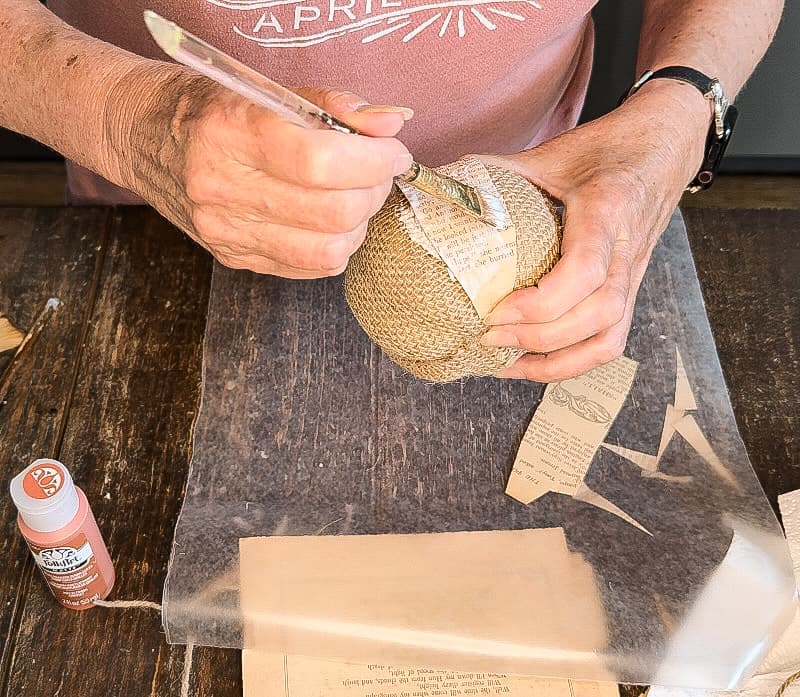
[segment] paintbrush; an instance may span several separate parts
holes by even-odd
[[[297,125],[309,128],[325,128],[351,134],[359,134],[356,130],[319,107],[247,66],[154,12],[146,9],[144,20],[151,35],[162,50],[173,59],[191,68],[260,106]],[[411,167],[398,177],[434,197],[494,226],[490,208],[474,188],[413,161]]]

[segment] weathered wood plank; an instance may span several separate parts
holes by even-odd
[[[777,495],[800,487],[800,305],[800,210],[769,210],[747,211],[686,209],[685,216],[710,321],[739,427],[753,466],[770,501],[777,510]]]
[[[784,209],[797,210],[800,197],[800,177],[795,175],[777,175],[769,176],[761,175],[723,174],[715,179],[714,185],[709,189],[698,194],[684,194],[681,200],[681,208],[685,210],[691,209]]]
[[[101,263],[107,212],[89,209],[78,216],[64,210],[0,209],[0,310],[24,331],[30,328],[50,297],[58,297],[61,302],[59,309],[44,316],[38,330],[18,357],[12,361],[13,350],[0,355],[0,479],[4,488],[0,500],[0,625],[0,692],[5,681],[14,646],[13,642],[33,565],[24,543],[15,526],[16,512],[5,487],[11,477],[37,457],[55,456],[64,424],[79,358],[82,340],[93,299],[93,290]]]
[[[65,197],[66,179],[65,165],[63,161],[51,162],[0,162],[0,206],[63,206]]]
[[[210,266],[207,255],[153,214],[142,209],[116,213],[60,454],[87,493],[116,565],[117,584],[112,598],[160,600],[175,520],[180,505],[187,469],[191,426],[199,401],[201,342],[205,318]],[[183,663],[183,648],[165,644],[158,613],[140,610],[95,609],[80,614],[58,608],[38,578],[32,584],[21,618],[6,693],[9,697],[23,694],[101,696],[111,693],[123,697],[177,694]],[[226,694],[217,687],[238,681],[238,662],[212,650],[197,653],[194,695],[240,694],[241,686]]]
[[[159,599],[174,521],[182,495],[193,412],[197,406],[201,339],[207,294],[208,263],[205,256],[168,226],[148,214],[134,210],[118,221],[95,307],[61,455],[75,470],[80,484],[87,490],[116,560],[119,580],[114,597]],[[709,315],[742,434],[754,465],[773,504],[778,493],[800,486],[798,458],[798,372],[800,265],[799,211],[742,212],[689,210],[686,218]],[[27,379],[10,381],[9,403],[0,407],[0,471],[4,479],[35,454],[49,453],[46,444],[57,442],[69,395],[70,369],[80,354],[70,336],[80,336],[82,323],[69,308],[88,310],[105,212],[0,210],[0,309],[25,329],[48,296],[57,295],[66,303],[13,370]],[[0,499],[6,535],[0,542],[0,634],[5,640],[14,611],[22,611],[10,681],[0,694],[60,694],[140,696],[177,694],[183,663],[183,647],[168,647],[161,638],[158,615],[142,611],[94,610],[80,615],[57,608],[36,576],[25,607],[15,586],[1,584],[27,580],[30,568],[7,501]],[[202,648],[196,652],[191,682],[193,695],[240,696],[239,653]],[[374,363],[370,371],[383,382],[401,380],[383,359],[342,342],[334,333],[317,328],[294,339],[319,341],[318,348],[349,356],[351,361]],[[389,425],[397,405],[365,401],[366,416]],[[303,397],[315,366],[297,366],[296,398]],[[342,400],[321,390],[311,395],[320,409],[330,409]],[[410,474],[399,456],[393,480],[411,492]],[[406,406],[417,402],[414,384],[399,390]],[[15,644],[2,640],[0,660],[9,661]],[[319,489],[299,480],[290,485],[299,492]],[[285,413],[304,423],[299,403]],[[328,375],[322,383],[331,386],[342,378]],[[380,460],[390,455],[391,443],[384,444]],[[276,341],[290,341],[276,328]],[[395,422],[390,431],[398,434],[403,425]],[[9,361],[2,355],[0,369]]]

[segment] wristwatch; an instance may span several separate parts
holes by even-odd
[[[687,191],[695,193],[710,186],[716,175],[728,144],[739,112],[729,101],[718,78],[711,78],[699,71],[685,66],[668,66],[654,71],[650,70],[644,72],[621,98],[619,104],[623,102],[637,91],[647,82],[653,79],[664,78],[678,80],[694,86],[711,102],[713,118],[706,141],[704,158],[698,173],[688,186]]]

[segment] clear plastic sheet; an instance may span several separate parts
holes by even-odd
[[[503,493],[518,444],[545,387],[527,382],[480,379],[434,386],[407,376],[367,340],[346,308],[339,279],[299,283],[215,267],[205,340],[202,407],[195,428],[192,465],[164,593],[164,620],[169,642],[264,649],[366,663],[395,661],[432,667],[730,689],[749,676],[794,615],[795,580],[781,530],[755,476],[737,430],[680,215],[676,214],[655,252],[639,295],[626,354],[640,363],[632,390],[605,442],[647,454],[658,451],[667,405],[674,403],[678,347],[697,403],[694,420],[728,474],[724,477],[678,434],[669,441],[655,477],[611,449],[599,449],[586,476],[586,485],[648,529],[652,536],[602,509],[566,495],[549,493],[526,507]],[[240,538],[274,537],[241,543],[266,552],[249,560],[247,594],[240,593]],[[253,600],[253,573],[269,611],[248,612]]]

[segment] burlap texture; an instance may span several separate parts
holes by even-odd
[[[365,242],[351,259],[345,275],[345,295],[354,315],[367,334],[398,364],[417,377],[434,382],[446,382],[467,376],[493,375],[523,354],[519,349],[495,348],[483,346],[479,340],[487,329],[461,285],[451,277],[445,264],[411,240],[408,231],[410,225],[418,225],[407,200],[395,186],[381,210],[371,219]],[[554,265],[560,254],[561,229],[557,214],[548,196],[519,175],[491,165],[485,165],[503,199],[517,232],[517,267],[514,289],[535,285]]]

